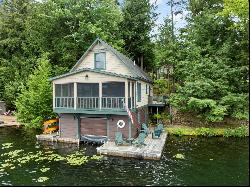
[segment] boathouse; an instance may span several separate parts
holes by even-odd
[[[133,138],[137,136],[141,123],[147,122],[148,116],[148,106],[150,99],[153,95],[152,90],[152,81],[150,77],[130,59],[109,45],[101,39],[97,38],[68,73],[51,78],[53,86],[53,111],[59,115],[59,137],[64,138],[75,139],[80,141],[84,141],[86,137],[104,137],[108,140],[113,140],[115,137],[115,132],[120,130],[125,138]],[[128,114],[128,108],[133,118],[133,125],[131,119]]]

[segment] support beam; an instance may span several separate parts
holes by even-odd
[[[131,121],[128,115],[128,121],[129,129],[129,133],[128,136],[130,140],[131,138]]]
[[[81,135],[80,130],[80,126],[81,120],[79,114],[75,114],[76,119],[77,131],[76,135],[77,139],[79,139],[80,141]]]
[[[106,123],[107,121],[107,135],[109,141],[109,119],[108,117]]]
[[[124,103],[127,107],[128,105],[128,81],[126,78],[125,83],[125,101],[124,102],[126,103]]]
[[[78,83],[74,82],[74,109],[78,108],[77,107],[77,84]]]
[[[55,107],[55,84],[53,82],[53,110]]]
[[[99,82],[99,110],[101,110],[102,106],[102,82]]]

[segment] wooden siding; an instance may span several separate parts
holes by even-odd
[[[124,138],[128,138],[129,136],[129,129],[128,116],[121,116],[115,115],[111,115],[111,117],[109,119],[109,139],[114,140],[115,138],[115,132],[119,131],[120,132],[122,133]],[[131,137],[135,138],[137,134],[137,130],[135,125],[131,124]],[[125,122],[125,126],[123,128],[119,128],[117,127],[117,123],[119,120],[123,120]]]
[[[100,118],[81,118],[81,127],[80,125],[81,131],[81,135],[91,135],[106,136],[107,134],[107,130],[106,119]]]
[[[69,76],[60,78],[53,81],[54,84],[61,84],[77,82],[80,83],[92,83],[105,82],[114,81],[121,82],[125,82],[127,79],[119,77],[112,76],[110,75],[106,75],[98,73],[92,72],[81,72]],[[86,80],[85,76],[88,75],[88,77]]]
[[[74,120],[74,116],[71,114],[61,114],[60,121],[60,137],[65,138],[76,138],[77,136],[77,127],[78,121],[76,117]]]
[[[118,59],[116,55],[115,55],[111,52],[105,49],[103,45],[102,47],[102,44],[96,44],[90,51],[82,61],[76,68],[76,70],[83,68],[87,68],[94,69],[94,53],[99,52],[106,52],[106,68],[104,71],[116,73],[126,75],[132,76],[133,75],[131,71],[129,69],[123,62]]]
[[[153,87],[152,84],[151,84],[141,81],[136,81],[140,83],[141,83],[141,101],[139,102],[137,101],[136,103],[138,108],[144,106],[148,104],[148,99],[149,93],[147,90],[147,94],[146,92],[146,88],[148,89],[149,85],[152,89]],[[151,91],[151,96],[152,94],[152,90]],[[147,87],[146,85],[147,84]],[[137,92],[137,89],[136,90]]]

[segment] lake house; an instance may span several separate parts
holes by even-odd
[[[101,39],[97,38],[73,67],[68,73],[55,77],[51,78],[53,86],[53,111],[59,115],[59,136],[63,138],[71,138],[83,141],[85,137],[93,135],[96,137],[105,137],[110,140],[114,140],[116,131],[120,131],[125,138],[133,138],[137,136],[141,123],[147,122],[148,116],[148,104],[152,95],[152,80],[147,74],[130,59],[116,50]],[[132,115],[128,115],[127,107],[130,111]]]

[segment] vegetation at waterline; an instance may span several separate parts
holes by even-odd
[[[156,6],[148,0],[125,0],[120,3],[115,0],[81,0],[77,1],[61,0],[38,1],[32,0],[3,0],[0,4],[0,100],[4,100],[9,108],[17,110],[18,120],[30,127],[40,127],[41,122],[48,117],[53,116],[50,83],[44,81],[34,94],[35,88],[31,82],[36,80],[31,78],[37,75],[37,70],[40,66],[39,59],[48,60],[52,68],[46,70],[45,75],[52,76],[58,75],[69,71],[96,37],[100,37],[120,51],[129,56],[139,65],[143,65],[143,67],[154,79],[158,79],[157,70],[165,68],[163,75],[159,81],[155,80],[156,86],[159,90],[159,94],[170,96],[170,104],[182,111],[194,111],[197,115],[209,122],[220,122],[226,117],[248,120],[249,112],[249,77],[248,73],[249,67],[249,2],[245,0],[215,0],[211,1],[197,0],[185,0],[179,1],[169,0],[167,4],[160,5],[171,7],[171,16],[167,15],[163,24],[159,25],[159,33],[151,34],[156,22]],[[179,29],[175,27],[174,17],[180,14],[185,15],[186,19],[186,25]],[[25,100],[24,96],[31,97],[32,101]],[[38,103],[34,99],[40,97]],[[44,90],[49,91],[46,95]],[[41,84],[39,79],[37,85]]]
[[[51,74],[52,69],[50,64],[45,55],[40,59],[38,59],[38,67],[34,71],[34,73],[30,75],[26,85],[22,87],[20,96],[17,99],[16,106],[18,110],[17,118],[20,122],[26,126],[36,128],[41,128],[41,125],[44,119],[48,119],[55,116],[52,110],[52,87],[49,81]]]
[[[219,128],[195,127],[197,128],[191,127],[166,127],[166,132],[171,135],[182,136],[186,135],[195,136],[204,136],[209,137],[214,136],[233,137],[245,137],[249,136],[249,129],[247,126],[243,125],[242,126],[235,128]]]
[[[74,167],[82,165],[87,163],[91,160],[98,160],[102,159],[103,156],[96,155],[90,156],[85,156],[83,151],[77,151],[71,154],[65,155],[67,156],[62,156],[53,152],[54,151],[44,151],[46,152],[41,151],[31,152],[25,153],[25,150],[21,149],[17,149],[19,150],[11,150],[11,151],[0,154],[0,172],[3,176],[4,175],[8,174],[8,171],[15,169],[18,167],[21,167],[26,164],[35,163],[40,165],[41,167],[37,169],[43,174],[50,170],[50,168],[44,166],[45,161],[46,162],[56,162],[63,161],[70,165]],[[4,150],[7,149],[7,150],[12,148],[13,147],[13,143],[4,143],[0,148]],[[36,181],[37,182],[43,182],[50,179],[49,178],[49,177],[44,176],[40,176]]]

